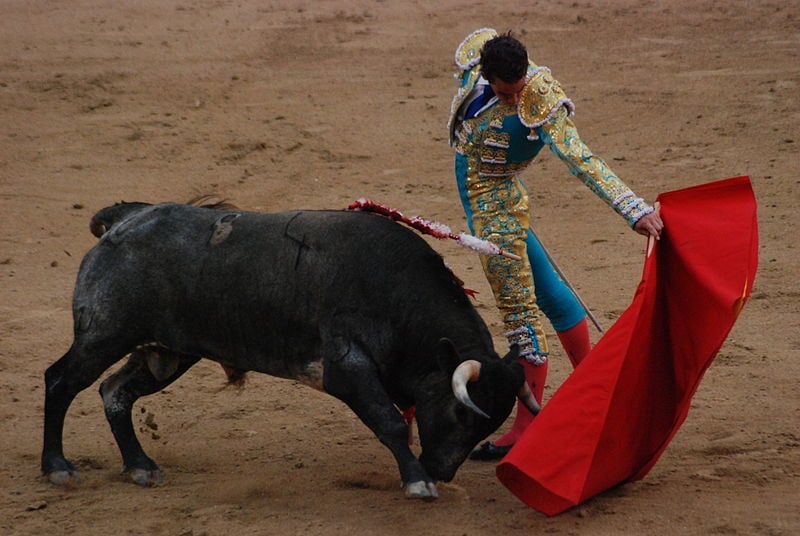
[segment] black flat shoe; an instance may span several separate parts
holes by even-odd
[[[489,441],[482,444],[471,452],[468,458],[472,460],[488,461],[501,459],[509,452],[513,445],[502,446],[498,446]]]

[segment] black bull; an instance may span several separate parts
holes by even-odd
[[[303,211],[269,214],[171,204],[122,203],[99,211],[92,220],[92,231],[101,238],[82,260],[73,297],[74,341],[66,354],[47,369],[42,470],[56,484],[77,479],[76,467],[63,456],[64,418],[75,396],[126,355],[133,356],[99,386],[105,413],[127,470],[139,485],[159,484],[164,480],[158,465],[146,455],[132,427],[132,407],[139,397],[155,393],[176,380],[201,358],[212,359],[235,371],[254,371],[301,381],[343,400],[394,455],[408,497],[436,498],[435,480],[450,481],[470,450],[505,421],[518,395],[536,410],[513,352],[501,360],[494,350],[489,332],[457,280],[434,250],[416,233],[383,217],[361,212]],[[422,452],[417,460],[407,443],[407,425],[397,409],[415,406]]]

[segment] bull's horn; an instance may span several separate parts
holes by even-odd
[[[458,365],[452,376],[452,387],[454,395],[458,401],[476,413],[488,419],[490,417],[475,404],[468,395],[467,384],[470,381],[476,381],[480,375],[481,363],[475,360],[467,360]]]
[[[519,390],[517,396],[521,403],[534,415],[536,415],[540,412],[541,408],[539,404],[536,400],[527,382],[523,382],[522,386]]]

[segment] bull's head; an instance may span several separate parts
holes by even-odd
[[[470,398],[468,390],[468,383],[480,380],[480,373],[482,366],[481,362],[476,360],[467,360],[458,365],[452,376],[451,385],[455,396],[457,400],[478,414],[486,418],[492,418],[478,407]],[[540,407],[527,383],[524,381],[517,394],[520,401],[527,407],[529,411],[535,415],[539,413]],[[515,345],[513,349],[509,354],[513,359],[517,359],[519,351],[518,346]]]
[[[456,471],[476,445],[502,425],[512,410],[517,397],[535,414],[539,412],[539,406],[524,379],[522,368],[517,362],[518,350],[515,346],[503,359],[462,360],[450,341],[444,340],[440,342],[438,360],[439,366],[449,379],[449,385],[438,382],[427,400],[417,402],[417,416],[422,453],[419,458],[425,469],[432,478],[444,481],[451,481]]]

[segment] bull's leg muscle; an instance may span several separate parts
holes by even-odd
[[[163,354],[163,358],[174,363],[171,374],[165,378],[159,379],[152,373],[152,367],[147,363],[148,355],[152,358],[153,350],[133,354],[126,364],[102,383],[100,389],[106,416],[122,456],[125,469],[136,483],[143,486],[162,485],[163,475],[158,465],[146,455],[136,435],[132,421],[132,408],[138,398],[157,392],[175,381],[198,361],[199,357],[173,353],[163,348],[154,353]]]
[[[379,373],[372,359],[354,343],[345,356],[337,358],[325,365],[323,383],[325,391],[345,402],[373,432],[380,441],[389,448],[395,458],[407,496],[418,498],[436,498],[437,494],[434,482],[410,449],[408,443],[408,426],[381,383],[377,380]]]
[[[66,414],[76,395],[97,380],[104,371],[124,356],[127,352],[119,342],[111,341],[92,344],[83,344],[76,341],[64,356],[48,368],[45,373],[45,405],[44,436],[41,466],[43,474],[48,475],[52,483],[63,484],[77,477],[76,467],[63,456],[63,430]]]

